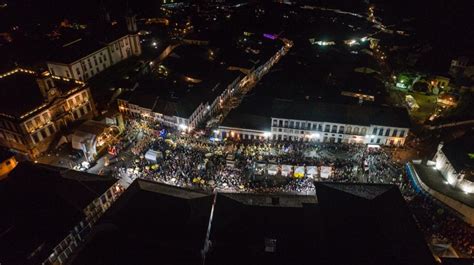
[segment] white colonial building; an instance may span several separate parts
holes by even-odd
[[[466,135],[446,144],[440,143],[434,158],[436,168],[442,175],[447,183],[452,186],[462,190],[466,193],[474,193],[474,138],[471,131],[466,134]]]
[[[127,25],[128,33],[122,33],[119,31],[112,31],[109,33],[115,36],[109,36],[109,40],[103,41],[97,41],[96,39],[80,38],[61,46],[58,50],[54,52],[53,56],[47,63],[49,71],[54,75],[77,80],[87,80],[115,64],[133,56],[139,56],[142,52],[138,33],[134,17],[127,17]]]
[[[405,109],[369,106],[329,104],[321,103],[300,102],[276,99],[253,99],[252,101],[244,102],[237,109],[233,110],[219,127],[218,133],[223,139],[228,137],[247,140],[266,139],[282,141],[307,141],[337,143],[361,143],[379,145],[394,145],[399,146],[403,145],[409,132],[410,124],[408,116]]]
[[[66,127],[73,121],[92,118],[96,115],[95,105],[90,90],[83,82],[51,75],[48,71],[40,74],[33,71],[19,68],[0,75],[0,145],[32,158],[47,150],[49,146],[54,140],[59,130]]]

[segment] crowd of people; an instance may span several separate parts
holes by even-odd
[[[438,205],[430,198],[416,193],[408,180],[402,163],[396,161],[390,149],[380,148],[369,148],[365,145],[355,144],[341,144],[296,142],[264,142],[260,141],[220,142],[211,141],[202,137],[195,137],[179,132],[167,133],[166,137],[159,137],[158,128],[151,128],[138,124],[130,124],[130,135],[126,137],[133,159],[125,159],[126,152],[118,155],[118,166],[116,174],[120,177],[141,178],[184,187],[208,190],[217,190],[231,192],[263,192],[305,194],[315,194],[314,181],[384,183],[397,184],[423,230],[428,235],[436,235],[446,237],[465,253],[472,254],[472,230],[458,219],[446,212],[439,215],[432,215]],[[329,166],[333,170],[328,179],[321,179],[319,175],[313,179],[308,177],[296,178],[291,175],[285,177],[254,174],[256,163],[279,165],[306,166]],[[156,162],[145,159],[144,154],[149,149],[157,151],[163,156]]]
[[[474,251],[474,229],[464,222],[458,217],[451,210],[447,210],[442,207],[440,202],[438,202],[429,197],[418,194],[413,197],[413,200],[408,201],[408,205],[421,229],[425,235],[430,235],[429,241],[436,240],[443,243],[451,243],[457,251],[468,256],[472,256]]]

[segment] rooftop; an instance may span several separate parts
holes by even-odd
[[[211,209],[212,199],[209,195],[160,184],[139,180],[134,182],[106,213],[92,231],[93,236],[86,245],[78,254],[71,264],[155,264],[158,259],[160,264],[200,264],[201,256],[201,250],[205,237]]]
[[[201,103],[209,102],[210,103],[227,88],[230,83],[242,74],[237,71],[228,71],[223,69],[219,69],[213,72],[213,76],[196,84],[190,83],[182,79],[174,79],[173,77],[163,78],[157,78],[150,75],[138,80],[138,87],[133,91],[121,95],[120,98],[127,100],[131,103],[151,110],[155,112],[170,116],[175,116],[184,118],[188,118]]]
[[[201,255],[210,219],[210,247],[204,264],[310,264],[337,265],[341,264],[435,265],[434,260],[405,203],[396,186],[380,185],[318,183],[318,202],[311,196],[294,196],[270,194],[234,194],[220,193],[216,194],[213,214],[210,218],[214,195],[137,179],[107,212],[93,229],[92,237],[70,264],[153,264],[157,262],[164,264],[202,264]]]
[[[316,183],[316,190],[322,216],[325,235],[323,249],[324,256],[331,260],[329,264],[435,264],[434,259],[403,198],[397,187],[393,185],[379,184],[320,183]]]
[[[76,61],[96,51],[105,47],[105,44],[93,39],[85,38],[80,38],[64,44],[58,44],[57,46],[56,52],[51,54],[50,58],[48,60],[52,62],[56,62],[68,64]]]
[[[271,117],[276,118],[316,121],[320,121],[368,126],[375,125],[394,127],[410,128],[410,121],[406,109],[371,105],[353,105],[337,104],[296,100],[289,100],[250,96],[243,101],[237,108],[231,111],[222,124],[223,126],[253,129],[259,129],[270,128]],[[254,108],[257,104],[260,108]],[[262,122],[262,124],[257,123]]]
[[[2,251],[2,260],[7,264],[40,264],[50,253],[52,248],[56,246],[76,224],[80,220],[84,217],[83,210],[87,205],[106,191],[116,180],[109,177],[93,175],[84,172],[68,171],[63,169],[22,162],[11,172],[9,177],[0,182],[0,209],[2,213],[0,220],[0,247]]]
[[[121,38],[129,34],[124,30],[117,26],[112,26],[108,29],[97,33],[81,34],[77,39],[60,40],[53,44],[56,45],[55,52],[50,54],[49,61],[63,63],[67,64],[72,63],[82,58],[107,46],[108,43],[112,42]]]
[[[0,98],[1,102],[0,107],[0,112],[17,117],[39,106],[44,103],[44,98],[40,91],[36,82],[36,75],[22,72],[17,72],[1,79],[0,80]]]
[[[44,97],[43,96],[36,81],[38,74],[32,71],[18,68],[9,72],[10,74],[0,78],[0,112],[14,117],[19,118],[24,114],[40,106],[45,103]],[[68,82],[54,79],[53,82],[58,89],[63,92],[67,92],[78,85],[73,82]]]

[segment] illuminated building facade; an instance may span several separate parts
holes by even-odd
[[[39,74],[33,71],[19,68],[0,75],[0,94],[2,101],[0,109],[0,145],[32,158],[47,150],[49,146],[53,141],[57,132],[73,121],[89,118],[95,116],[95,106],[89,89],[83,82],[55,76],[47,72]]]
[[[231,138],[243,140],[262,140],[266,139],[280,141],[306,141],[332,143],[356,143],[376,145],[399,146],[404,145],[409,132],[410,124],[408,115],[405,109],[401,109],[369,106],[299,102],[290,100],[270,99],[253,99],[250,101],[244,102],[236,109],[230,112],[219,128],[218,133],[221,138]],[[260,106],[257,111],[254,106]]]
[[[446,144],[442,143],[439,144],[437,152],[434,158],[436,168],[442,175],[447,183],[448,184],[461,190],[467,193],[474,193],[474,138],[471,130],[471,136],[467,134]]]

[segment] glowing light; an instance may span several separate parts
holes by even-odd
[[[186,124],[181,124],[177,127],[181,130],[184,131],[188,129],[188,126],[184,125]]]
[[[264,132],[263,136],[264,134],[264,137],[268,138],[272,136],[272,133],[270,132]]]

